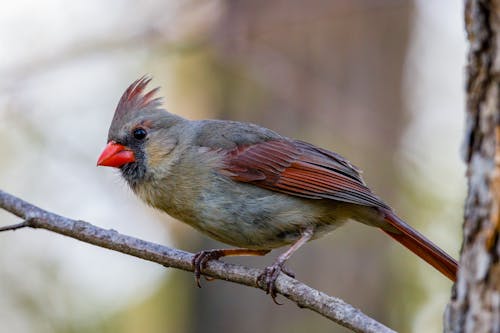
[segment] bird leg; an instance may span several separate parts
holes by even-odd
[[[293,253],[297,251],[298,249],[312,238],[314,231],[313,227],[311,226],[302,231],[301,236],[287,251],[281,254],[271,266],[266,267],[263,273],[257,279],[258,283],[263,283],[265,286],[267,294],[270,294],[273,300],[277,304],[281,304],[276,301],[277,295],[275,285],[276,280],[281,272],[293,278],[295,277],[294,274],[287,270],[284,266],[285,262],[291,257]]]
[[[219,258],[230,256],[262,256],[271,251],[269,250],[257,250],[241,248],[237,248],[233,249],[222,249],[204,250],[199,252],[195,254],[192,260],[192,264],[194,268],[194,272],[196,284],[201,288],[200,279],[201,275],[201,271],[206,268],[207,261],[221,259]]]

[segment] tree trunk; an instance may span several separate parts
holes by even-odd
[[[465,207],[464,240],[461,252],[460,268],[452,297],[445,316],[445,332],[500,332],[500,190],[500,74],[500,0],[466,0],[465,5],[465,20],[469,46],[467,73],[466,134],[464,146],[469,187]]]

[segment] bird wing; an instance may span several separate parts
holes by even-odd
[[[228,151],[225,157],[223,171],[234,180],[253,184],[271,190],[305,198],[316,199],[328,199],[372,207],[381,208],[386,224],[380,226],[382,230],[423,259],[453,281],[455,281],[458,266],[456,261],[424,236],[396,216],[390,207],[373,194],[361,178],[359,170],[338,154],[317,147],[308,143],[283,139],[278,139],[238,147]]]
[[[224,165],[221,171],[236,181],[250,183],[263,188],[300,197],[315,199],[328,199],[369,206],[391,209],[371,192],[362,179],[359,170],[343,157],[337,154],[302,141],[282,139],[276,139],[248,145],[242,145],[228,151],[224,159]]]

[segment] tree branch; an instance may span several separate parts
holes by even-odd
[[[123,253],[166,266],[181,269],[187,271],[194,271],[191,262],[193,254],[121,234],[114,230],[103,229],[86,222],[74,220],[46,211],[25,201],[0,190],[0,207],[25,220],[25,221],[17,224],[0,228],[0,232],[19,229],[28,227],[45,229],[98,246]],[[356,332],[388,333],[393,331],[382,324],[367,316],[359,310],[340,299],[329,296],[281,273],[276,282],[277,292],[294,302],[300,307],[312,310],[339,324]],[[262,270],[254,269],[213,260],[209,262],[203,273],[211,277],[262,289],[265,287],[257,285],[256,281]]]

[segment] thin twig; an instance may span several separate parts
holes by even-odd
[[[23,221],[23,222],[12,225],[4,226],[5,227],[0,227],[0,232],[7,231],[12,231],[23,228],[28,227],[30,227],[30,222],[28,221]]]
[[[0,190],[0,207],[25,220],[21,223],[1,228],[0,231],[14,230],[26,227],[46,229],[88,243],[127,254],[163,265],[188,271],[193,271],[192,262],[193,254],[121,234],[114,230],[103,229],[86,222],[74,220],[46,211],[25,201]],[[294,302],[300,307],[310,309],[355,332],[389,333],[394,331],[364,314],[358,309],[338,298],[332,297],[327,295],[281,273],[276,282],[277,292]],[[209,262],[203,273],[211,277],[262,289],[266,288],[256,284],[257,278],[262,272],[261,270],[225,263],[221,261],[214,260]]]

